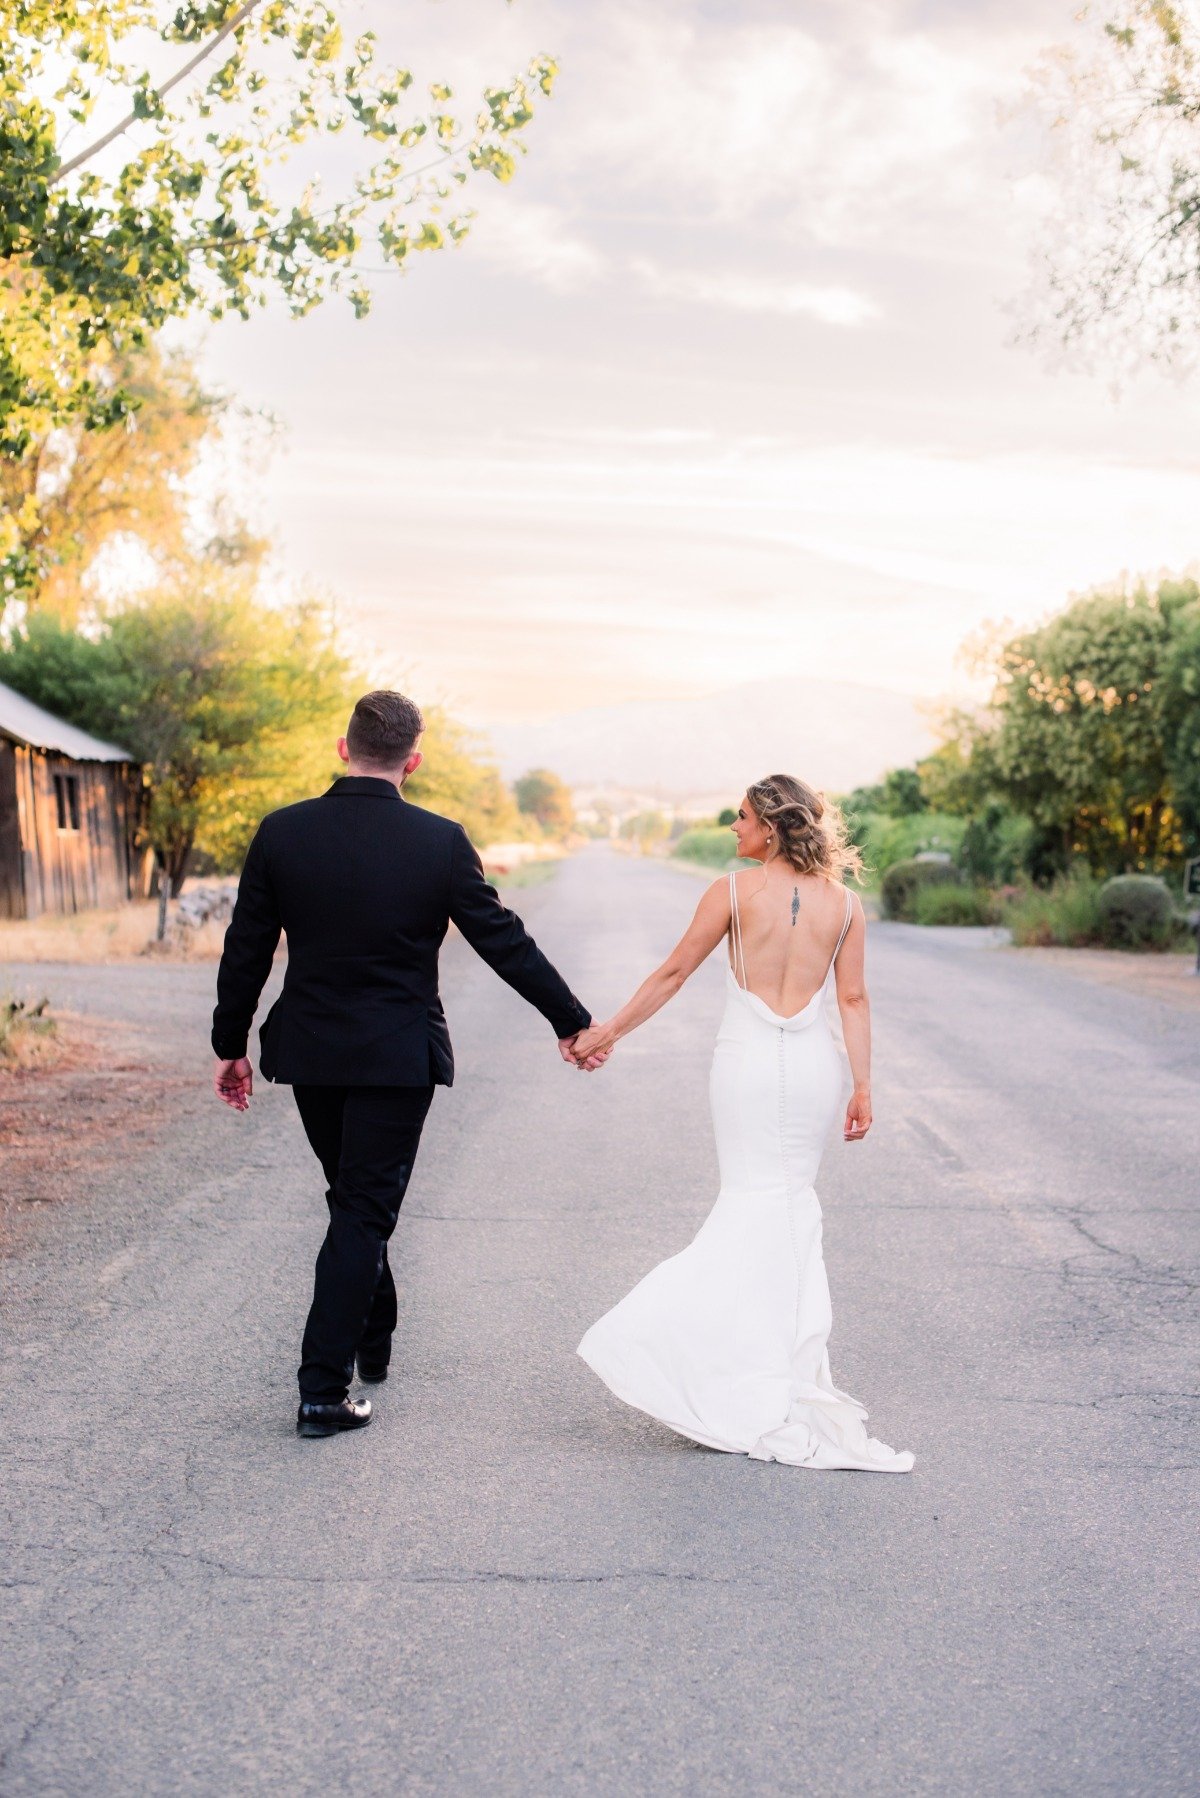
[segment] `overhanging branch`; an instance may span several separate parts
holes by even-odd
[[[260,4],[262,0],[245,0],[208,43],[155,91],[160,100],[176,86],[184,80],[229,36],[241,25]],[[139,115],[131,111],[105,134],[57,169],[49,181],[53,186],[90,160],[137,122]]]

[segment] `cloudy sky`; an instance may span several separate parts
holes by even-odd
[[[865,682],[926,696],[963,688],[956,649],[987,620],[1033,620],[1091,582],[1193,561],[1200,549],[1199,394],[1152,375],[1114,403],[1102,379],[1056,371],[1009,341],[1043,193],[1036,133],[1005,119],[1038,52],[1075,35],[1074,5],[1050,0],[737,0],[515,0],[374,0],[353,8],[422,79],[450,78],[460,100],[543,49],[561,60],[561,82],[528,131],[529,153],[511,187],[473,183],[479,221],[460,251],[421,259],[410,275],[380,277],[376,309],[363,324],[335,304],[296,324],[277,312],[211,332],[205,353],[209,374],[284,425],[272,462],[253,482],[261,517],[278,532],[288,573],[337,593],[346,619],[374,651],[376,673],[449,701],[471,721],[532,719],[590,704],[696,693],[787,673]]]

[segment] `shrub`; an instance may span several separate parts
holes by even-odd
[[[990,802],[967,823],[957,859],[970,880],[991,884],[1011,882],[1028,869],[1035,831],[1030,820],[1013,812],[996,802]]]
[[[637,843],[644,853],[651,852],[656,844],[665,843],[670,836],[671,826],[669,818],[659,811],[644,811],[636,814],[624,821],[620,828],[620,834],[623,839]]]
[[[881,886],[881,898],[883,913],[886,918],[913,921],[918,890],[935,886],[961,885],[962,877],[958,870],[948,862],[909,859],[895,862],[885,871]]]
[[[719,870],[727,868],[735,859],[735,841],[730,830],[726,828],[701,828],[687,831],[672,848],[672,856],[697,862]]]
[[[1100,888],[1097,900],[1097,920],[1100,939],[1110,946],[1131,948],[1162,947],[1167,945],[1175,934],[1176,922],[1172,896],[1162,880],[1154,876],[1131,874],[1111,878]]]
[[[956,858],[967,826],[964,818],[929,812],[903,817],[896,817],[876,812],[856,814],[851,821],[853,839],[863,852],[866,864],[873,874],[880,875],[896,862],[908,860],[925,851],[940,851]]]
[[[995,908],[990,892],[980,887],[946,884],[917,886],[914,897],[912,915],[915,922],[924,925],[985,925],[995,922]]]
[[[48,1000],[44,998],[32,1006],[20,999],[8,998],[0,1001],[0,1067],[28,1067],[45,1058],[56,1031],[55,1021],[48,1013]]]
[[[1095,942],[1099,935],[1098,902],[1100,884],[1089,873],[1075,873],[1061,877],[1048,888],[1028,888],[1020,891],[1005,910],[1004,919],[1011,929],[1014,943],[1023,946],[1079,946]]]

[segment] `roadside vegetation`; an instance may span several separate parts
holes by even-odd
[[[975,713],[953,712],[943,720],[940,745],[916,766],[892,769],[877,783],[838,796],[865,862],[865,884],[885,917],[930,926],[1004,925],[1019,945],[1104,946],[1157,952],[1190,945],[1184,872],[1188,860],[1200,855],[1200,583],[1183,578],[1102,588],[1080,597],[1034,630],[994,641],[979,657],[993,680],[989,702]],[[731,812],[683,827],[669,847],[673,856],[716,871],[732,867]]]
[[[681,859],[695,862],[718,871],[724,870],[735,864],[736,860],[732,853],[733,840],[728,827],[711,826],[693,828],[684,832],[673,845],[672,854]]]
[[[262,813],[320,790],[342,771],[332,748],[356,695],[371,686],[403,684],[403,670],[381,663],[339,629],[328,596],[283,591],[268,565],[271,545],[251,529],[242,506],[269,427],[204,386],[187,357],[164,349],[163,329],[186,316],[220,316],[280,297],[297,316],[339,294],[360,318],[371,305],[370,266],[397,271],[466,237],[472,215],[459,190],[515,174],[531,120],[555,82],[554,59],[538,53],[515,73],[500,71],[475,101],[382,64],[373,33],[345,38],[337,6],[189,6],[163,20],[127,0],[103,9],[35,0],[0,21],[0,88],[11,128],[0,147],[8,224],[0,264],[0,679],[59,717],[128,750],[145,770],[134,844],[148,885],[174,899],[188,877],[235,873]],[[541,802],[511,790],[476,739],[440,707],[426,707],[425,763],[411,782],[411,797],[460,821],[478,843],[558,842],[572,822],[553,775],[540,770]],[[306,183],[333,132],[345,140],[341,187],[314,209]],[[125,919],[63,928],[64,946],[106,933],[118,953]],[[220,468],[230,470],[225,492],[212,491]],[[157,936],[169,939],[164,902]]]
[[[1034,630],[994,642],[981,657],[993,680],[990,702],[975,714],[955,713],[945,719],[940,747],[914,767],[892,770],[875,786],[856,789],[842,799],[885,916],[923,924],[1004,923],[1018,944],[1099,945],[1143,951],[1185,947],[1189,940],[1183,873],[1188,860],[1200,854],[1200,584],[1188,578],[1113,586],[1085,594]]]
[[[136,846],[152,857],[157,881],[177,897],[186,875],[235,873],[263,813],[321,790],[342,770],[333,748],[357,694],[374,685],[400,683],[398,672],[371,664],[339,630],[331,603],[308,593],[280,600],[267,576],[268,542],[254,535],[229,495],[189,512],[182,496],[195,489],[202,455],[219,461],[229,409],[221,397],[204,391],[187,363],[150,352],[135,359],[131,376],[145,413],[105,429],[59,428],[31,446],[29,455],[52,459],[57,472],[43,575],[10,606],[0,627],[0,679],[57,716],[129,750],[145,770]],[[425,762],[409,784],[410,797],[459,820],[477,842],[556,839],[571,828],[570,797],[555,776],[542,770],[511,791],[472,734],[436,706],[426,708]],[[142,577],[114,594],[107,572],[116,553]]]
[[[43,1065],[53,1059],[57,1046],[57,1024],[50,1012],[47,998],[32,1002],[10,996],[0,1000],[0,1071],[10,1071]]]

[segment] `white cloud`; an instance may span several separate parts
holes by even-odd
[[[701,8],[610,7],[595,15],[568,56],[564,98],[573,115],[558,148],[578,171],[603,165],[609,192],[637,196],[663,213],[732,224],[769,218],[775,235],[805,231],[815,243],[831,246],[900,239],[953,212],[995,179],[997,101],[1020,90],[1026,58],[1038,40],[1020,38],[1012,27],[984,27],[968,39],[904,27],[886,5],[860,4],[807,10],[814,27],[734,13],[717,31]],[[586,69],[587,95],[570,96],[570,75]]]
[[[513,190],[507,190],[500,205],[491,204],[473,226],[471,247],[484,259],[562,294],[580,289],[602,272],[604,262],[598,251],[578,233],[564,213],[552,205],[531,201]]]
[[[995,304],[1023,282],[1036,174],[1014,195],[994,114],[1041,40],[1070,26],[1059,0],[980,0],[954,8],[897,0],[615,0],[600,9],[568,0],[455,0],[455,8],[380,9],[406,62],[452,80],[462,100],[540,47],[560,55],[563,80],[530,129],[530,152],[512,186],[473,181],[464,196],[481,213],[461,256],[432,258],[382,290],[375,315],[359,327],[328,307],[300,326],[273,316],[217,328],[219,379],[291,421],[293,450],[267,477],[291,567],[336,586],[406,658],[414,631],[433,686],[482,694],[484,677],[533,709],[566,681],[580,694],[620,657],[630,691],[646,692],[780,662],[922,689],[949,682],[956,643],[990,613],[1030,619],[1124,567],[1182,566],[1197,554],[1196,395],[1147,383],[1113,409],[1102,391],[1003,346],[1008,326]]]
[[[830,325],[857,328],[880,317],[880,307],[868,296],[844,285],[797,282],[757,273],[705,272],[663,268],[645,259],[634,259],[631,271],[659,298],[710,305],[738,311],[809,317]]]

